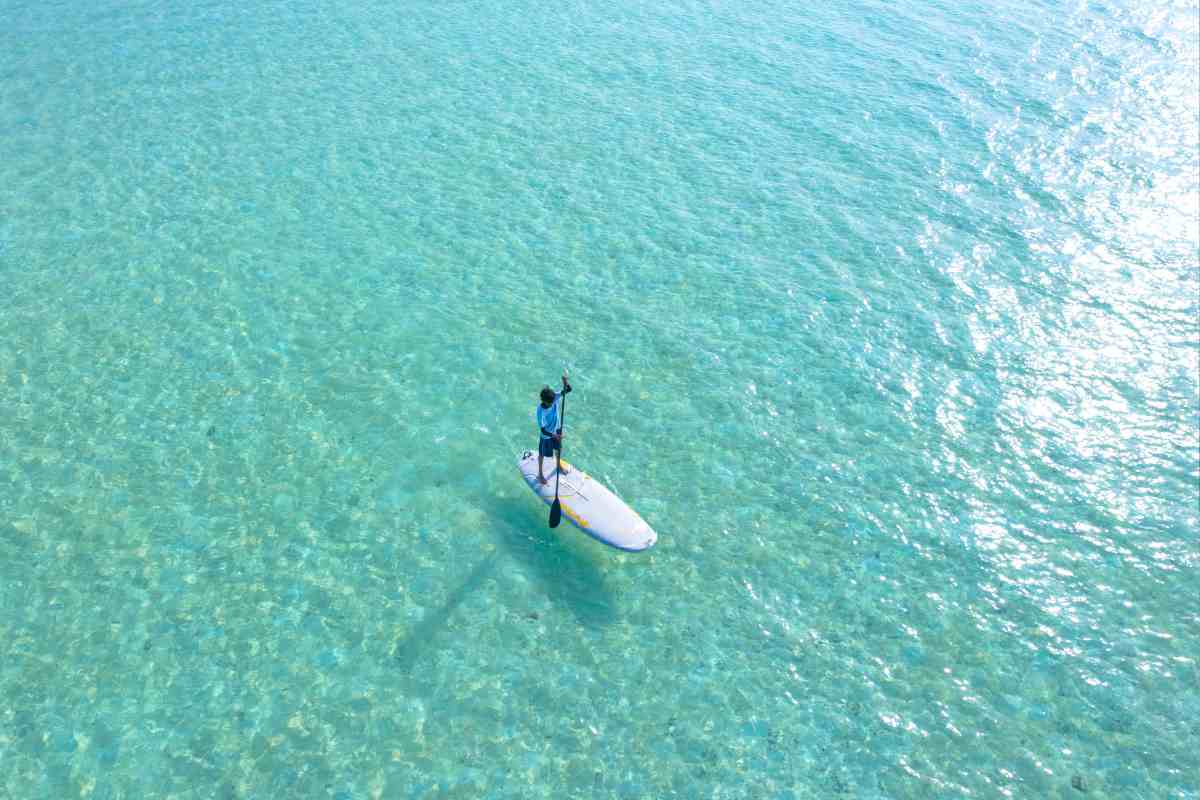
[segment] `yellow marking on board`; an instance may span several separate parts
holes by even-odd
[[[588,528],[588,524],[586,520],[581,517],[573,511],[564,503],[562,503],[560,497],[560,505],[562,512],[582,528]]]

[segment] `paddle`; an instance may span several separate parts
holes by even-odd
[[[561,473],[561,452],[562,446],[561,437],[565,420],[565,403],[566,393],[561,394],[561,401],[558,433],[560,437],[559,446],[556,452],[556,479],[555,498],[551,507],[549,519],[549,528],[555,528],[560,524],[562,511],[559,496],[559,477]],[[566,375],[564,370],[564,385],[566,382]]]

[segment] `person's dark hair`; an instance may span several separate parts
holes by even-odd
[[[540,395],[542,402],[546,404],[552,403],[555,398],[555,392],[548,386],[544,386],[541,390]]]

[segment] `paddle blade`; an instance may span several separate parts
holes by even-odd
[[[556,528],[561,521],[562,510],[560,501],[556,498],[551,507],[549,522],[549,528]]]

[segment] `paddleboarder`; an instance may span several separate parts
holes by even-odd
[[[540,394],[540,402],[535,411],[536,418],[540,433],[538,465],[538,479],[540,484],[544,485],[548,482],[542,471],[544,458],[555,458],[556,451],[561,452],[562,440],[562,429],[560,409],[561,405],[561,398],[572,390],[565,371],[562,377],[562,392],[556,392],[547,385],[542,388]],[[569,470],[565,467],[561,467],[561,474],[568,474]]]

